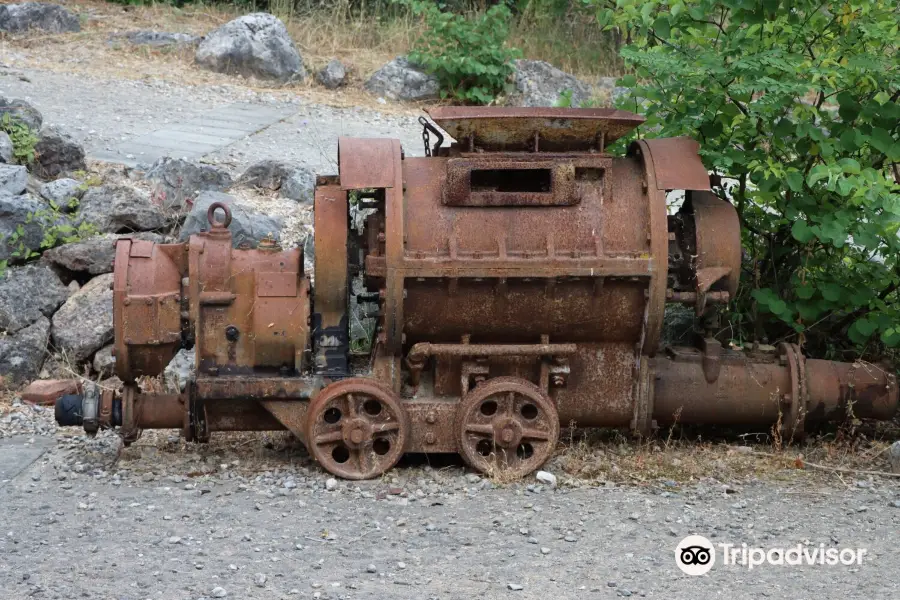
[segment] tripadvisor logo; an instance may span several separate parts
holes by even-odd
[[[804,543],[793,546],[767,549],[740,544],[718,543],[718,547],[723,565],[737,565],[751,570],[762,565],[783,566],[812,566],[861,565],[867,552],[865,548],[827,548],[824,544],[812,545]],[[692,535],[683,539],[675,548],[675,561],[679,569],[688,575],[697,576],[707,574],[716,563],[716,548],[707,538],[697,535]]]

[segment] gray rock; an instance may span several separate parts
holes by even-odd
[[[24,3],[0,6],[0,31],[17,33],[33,29],[38,29],[53,33],[76,32],[80,31],[80,25],[79,18],[67,9],[55,4],[36,2],[28,2]]]
[[[0,280],[0,331],[14,333],[30,325],[43,316],[50,317],[58,307],[64,303],[68,297],[68,290],[55,273],[46,265],[31,264],[22,267],[10,268]]]
[[[325,483],[325,487],[327,491],[333,491],[337,488],[338,484],[337,480],[334,478],[328,478]]]
[[[175,159],[168,157],[163,157],[158,160],[149,168],[144,177],[150,182],[152,187],[151,198],[152,202],[166,208],[172,208],[183,209],[200,191],[224,191],[232,185],[232,178],[227,172],[215,166],[196,163],[182,159]]]
[[[112,341],[113,337],[113,292],[110,288],[113,281],[113,273],[98,276],[87,283],[77,292],[71,296],[53,316],[51,334],[54,346],[72,361],[81,362],[88,360],[96,351]]]
[[[37,377],[41,369],[47,350],[51,327],[50,322],[46,317],[41,316],[32,324],[13,335],[0,337],[0,387],[15,388],[28,383]]]
[[[900,473],[900,441],[896,441],[890,446],[889,453],[889,461],[892,473]]]
[[[43,120],[40,112],[33,106],[26,101],[17,99],[8,100],[0,96],[0,117],[9,113],[11,120],[16,120],[26,125],[35,132],[38,132],[41,128]]]
[[[268,235],[272,235],[276,240],[280,240],[280,234],[283,224],[281,218],[262,214],[257,212],[252,208],[239,204],[233,197],[226,194],[215,192],[202,192],[195,201],[192,210],[188,215],[179,235],[179,241],[187,241],[191,235],[209,229],[209,222],[207,218],[207,210],[212,203],[219,202],[230,207],[232,215],[232,221],[229,227],[233,237],[232,245],[236,248],[246,243],[251,249],[256,247],[259,241]]]
[[[187,33],[169,32],[149,30],[129,31],[123,36],[128,42],[134,45],[144,45],[159,48],[177,46],[186,46],[198,44],[201,38]]]
[[[591,98],[593,92],[592,86],[561,70],[544,61],[524,60],[516,60],[515,65],[515,72],[514,76],[516,92],[510,98],[510,104],[526,107],[551,107],[556,105],[564,92],[571,91],[571,101],[573,107],[577,107]]]
[[[0,164],[0,192],[6,192],[12,195],[18,195],[23,193],[26,188],[28,177],[28,173],[25,166],[17,165]]]
[[[550,486],[551,487],[557,487],[557,477],[551,473],[546,471],[538,471],[536,474],[536,479],[540,482]]]
[[[269,13],[253,13],[233,20],[207,35],[199,45],[195,57],[196,62],[204,68],[217,72],[284,81],[305,78],[306,74],[298,51],[281,20]]]
[[[101,232],[117,233],[131,231],[144,231],[158,229],[166,226],[169,220],[162,208],[152,203],[148,195],[143,192],[125,185],[113,184],[106,184],[87,191],[82,198],[77,215],[79,222],[92,224]]]
[[[342,62],[337,59],[332,59],[321,70],[317,72],[316,77],[317,82],[329,89],[335,89],[345,84],[347,74],[346,69]]]
[[[103,376],[107,376],[112,375],[115,369],[115,358],[112,354],[113,348],[113,343],[102,348],[95,353],[92,363],[94,371]]]
[[[12,140],[6,132],[0,130],[0,162],[7,163],[14,163],[14,146]]]
[[[227,596],[227,591],[220,586],[217,586],[212,589],[211,594],[212,598],[223,598]]]
[[[292,172],[288,178],[284,180],[281,186],[280,193],[282,196],[296,201],[304,205],[312,205],[314,198],[316,176],[313,171],[304,167],[299,167]]]
[[[386,64],[373,74],[364,85],[365,89],[371,93],[393,100],[416,100],[433,99],[439,96],[439,83],[436,77],[425,72],[416,66],[410,63],[406,57],[400,56]]]
[[[617,100],[622,97],[627,96],[630,92],[629,88],[615,85],[618,78],[614,77],[599,77],[596,88],[608,97],[609,103],[610,106],[614,106]]]
[[[112,272],[115,255],[115,246],[118,239],[126,235],[131,238],[152,241],[156,243],[164,243],[166,238],[159,234],[151,232],[136,232],[136,233],[120,235],[108,234],[97,236],[83,240],[62,245],[45,251],[42,258],[54,265],[72,272],[96,275]]]
[[[275,191],[281,188],[285,180],[293,174],[298,168],[296,165],[282,161],[267,159],[251,165],[238,179],[237,184],[243,186],[261,188]]]
[[[35,160],[32,167],[35,175],[45,179],[56,178],[62,174],[86,169],[84,149],[69,135],[55,128],[50,127],[42,129],[35,149]]]
[[[84,193],[84,189],[79,181],[69,178],[63,178],[45,183],[39,188],[39,195],[45,200],[56,206],[61,210],[68,211],[72,209],[72,200],[80,200]]]
[[[183,392],[186,388],[195,378],[195,353],[193,350],[181,349],[176,354],[164,370],[163,377],[168,392],[177,394]]]
[[[49,206],[28,194],[15,196],[7,193],[0,193],[0,260],[23,261],[30,251],[40,251],[44,235],[45,228],[53,224],[53,216]]]

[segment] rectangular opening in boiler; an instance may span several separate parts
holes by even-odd
[[[470,173],[470,186],[471,192],[513,192],[549,193],[552,189],[552,174],[551,169],[472,169]]]

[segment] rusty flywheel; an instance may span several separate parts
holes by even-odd
[[[557,443],[559,434],[559,417],[554,404],[537,386],[526,380],[514,377],[498,377],[478,386],[464,397],[457,410],[457,431],[459,451],[466,462],[472,467],[482,472],[518,476],[523,476],[539,468],[551,455]]]
[[[348,479],[366,479],[375,477],[393,467],[403,454],[410,429],[407,416],[397,397],[389,387],[374,380],[363,378],[350,378],[333,383],[323,389],[310,405],[307,417],[307,443],[309,451],[324,468],[335,475]]]

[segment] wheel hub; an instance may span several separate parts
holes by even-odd
[[[494,440],[496,445],[505,448],[513,448],[518,446],[522,439],[522,426],[515,419],[508,417],[502,417],[494,420]]]

